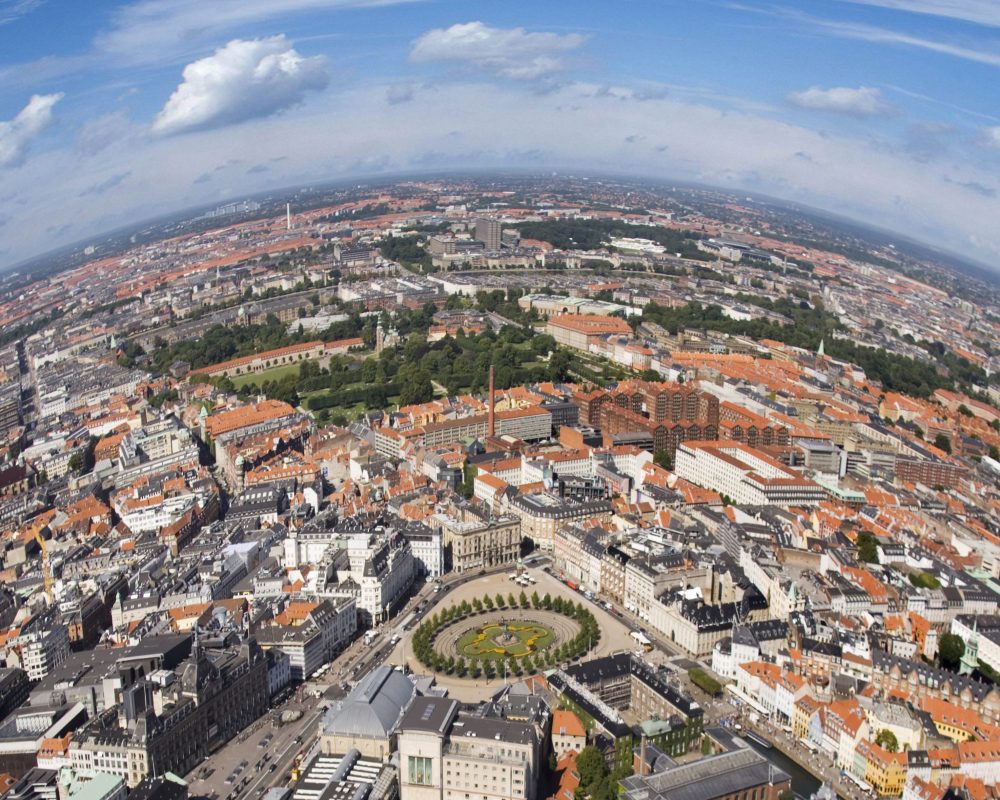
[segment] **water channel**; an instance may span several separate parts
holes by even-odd
[[[804,798],[808,798],[816,792],[821,785],[820,781],[775,747],[768,749],[760,746],[751,740],[747,739],[747,743],[761,755],[790,776],[792,791],[797,795]]]

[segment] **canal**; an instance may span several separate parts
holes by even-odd
[[[768,749],[760,746],[755,742],[749,739],[745,739],[748,745],[773,764],[791,777],[791,788],[795,794],[807,799],[819,789],[821,782],[814,776],[805,770],[776,747]]]

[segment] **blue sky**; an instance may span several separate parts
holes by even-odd
[[[0,266],[150,215],[298,183],[413,170],[517,167],[612,171],[700,182],[783,197],[890,228],[988,264],[1000,264],[1000,8],[995,0],[731,0],[629,0],[625,2],[449,2],[445,0],[0,0]]]

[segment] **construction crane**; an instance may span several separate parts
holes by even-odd
[[[42,536],[40,531],[36,530],[34,533],[34,537],[40,548],[42,556],[42,569],[44,590],[50,604],[54,603],[53,584],[51,572],[51,565],[49,559],[47,540]]]

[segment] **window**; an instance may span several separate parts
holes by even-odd
[[[408,761],[408,779],[410,784],[427,785],[432,785],[432,759],[425,757],[413,756],[409,756]]]

